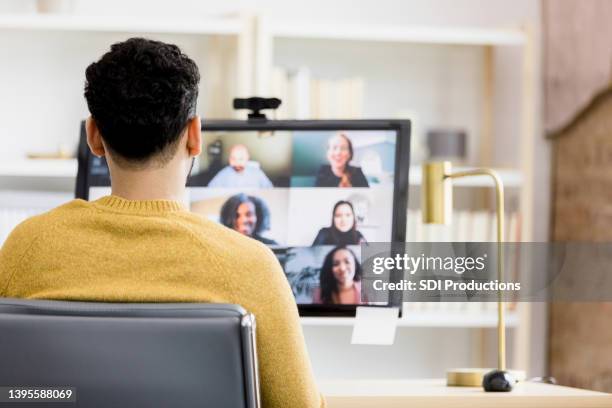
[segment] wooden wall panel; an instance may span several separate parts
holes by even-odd
[[[554,178],[552,238],[556,241],[612,242],[612,90],[606,90],[597,97],[573,124],[555,137],[553,174]],[[552,303],[550,309],[549,332],[549,366],[551,375],[557,378],[560,384],[603,391],[612,392],[612,303]]]
[[[612,71],[612,0],[542,0],[543,30],[544,122],[547,133],[564,128],[555,135],[553,167],[552,238],[558,241],[612,241],[612,90],[608,90]],[[550,306],[549,333],[549,371],[561,384],[565,385],[612,392],[612,303],[557,303]]]

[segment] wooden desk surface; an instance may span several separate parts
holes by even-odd
[[[380,408],[402,408],[407,407],[430,408],[508,408],[512,407],[529,408],[612,408],[612,394],[603,393],[547,384],[526,382],[519,383],[511,393],[485,393],[481,388],[465,387],[447,387],[444,380],[333,380],[319,383],[321,392],[325,395],[329,408],[363,408],[367,407]]]

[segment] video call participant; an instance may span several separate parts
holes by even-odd
[[[276,241],[266,238],[261,235],[262,232],[269,230],[270,226],[270,212],[265,202],[259,198],[241,193],[231,197],[222,205],[220,217],[222,224],[242,234],[268,245],[277,245]]]
[[[73,200],[49,212],[26,220],[13,231],[0,251],[0,297],[111,302],[214,302],[240,304],[257,317],[257,345],[262,401],[264,407],[317,407],[325,405],[318,392],[307,353],[295,301],[282,269],[273,253],[264,245],[188,211],[180,202],[185,193],[185,182],[193,161],[201,152],[202,139],[200,118],[195,114],[200,76],[196,64],[176,46],[140,38],[134,38],[117,44],[86,70],[85,96],[91,116],[86,122],[87,140],[93,155],[106,158],[110,170],[112,194],[92,202]]]
[[[313,294],[313,303],[318,304],[361,304],[361,283],[362,271],[361,266],[354,252],[348,248],[340,246],[335,248],[326,255],[320,273],[320,287],[315,290]]]
[[[249,163],[250,157],[248,149],[245,145],[239,144],[231,147],[229,154],[229,164],[218,172],[209,183],[208,186],[220,188],[224,187],[241,188],[272,188],[273,184],[261,169],[256,163]]]
[[[361,232],[356,229],[356,219],[353,206],[349,201],[339,201],[333,206],[331,226],[320,229],[312,245],[334,245],[339,246],[352,245],[356,245],[367,242]]]
[[[318,172],[315,183],[315,187],[369,187],[368,182],[360,167],[354,166],[349,164],[352,159],[354,154],[351,140],[343,133],[338,133],[328,140],[327,157],[329,164],[321,166]]]

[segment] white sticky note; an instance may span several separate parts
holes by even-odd
[[[383,307],[357,307],[355,321],[353,329],[351,344],[374,345],[393,345],[398,321],[399,308]]]

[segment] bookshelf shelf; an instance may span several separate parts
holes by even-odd
[[[494,311],[478,313],[470,312],[456,312],[409,312],[398,320],[398,327],[446,328],[495,328],[497,325],[497,315]],[[331,327],[353,326],[356,318],[350,317],[302,317],[301,322],[303,326],[333,326]],[[514,312],[508,312],[506,315],[506,323],[507,327],[512,328],[517,327],[519,322],[518,315]]]
[[[360,25],[314,24],[287,22],[279,22],[269,27],[269,34],[277,38],[368,41],[396,42],[430,44],[479,45],[486,46],[521,45],[525,43],[524,33],[517,29],[499,29],[455,27],[415,26],[381,26],[377,27]]]
[[[23,159],[19,160],[0,161],[0,177],[24,177],[47,178],[75,178],[77,173],[77,159]]]
[[[9,14],[0,14],[0,29],[30,30],[69,31],[100,32],[160,33],[187,34],[232,35],[238,35],[241,31],[241,22],[237,19],[185,18],[178,19],[141,17],[105,16],[61,15],[47,15],[25,14],[21,15]]]

